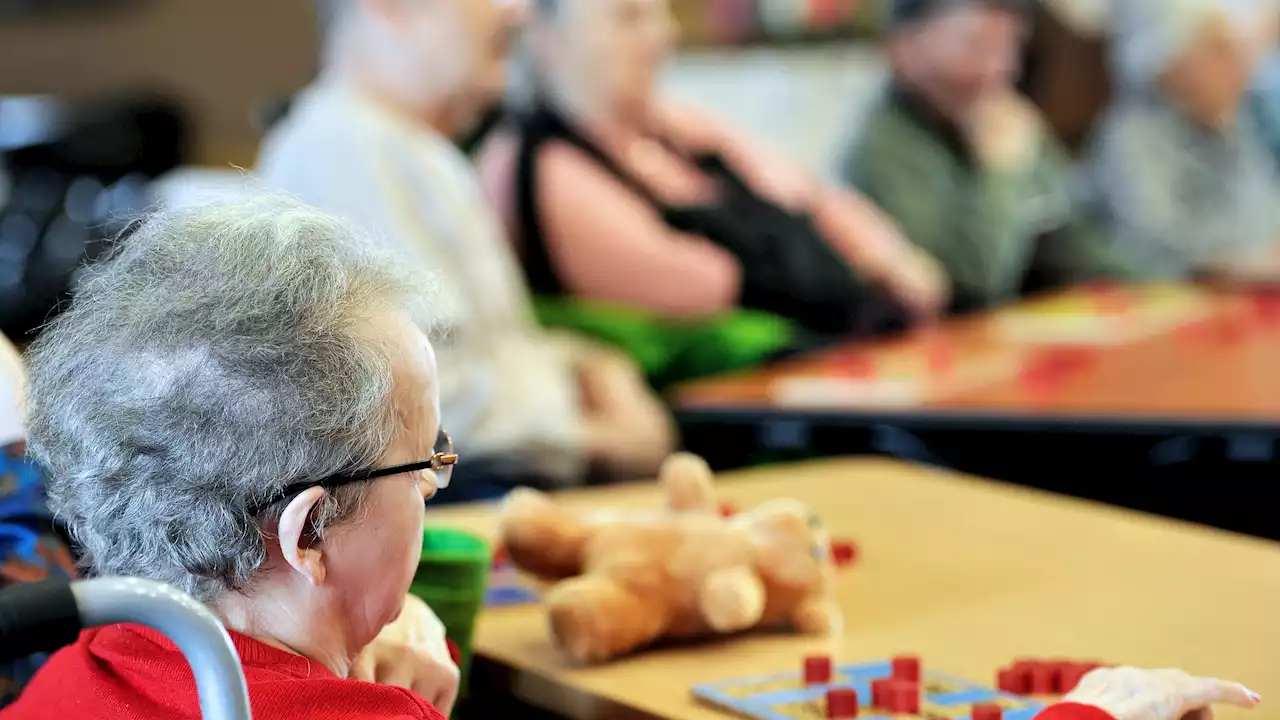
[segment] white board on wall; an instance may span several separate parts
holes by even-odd
[[[871,42],[852,42],[845,44],[792,47],[769,47],[688,51],[679,56],[665,78],[665,91],[674,99],[701,106],[734,123],[736,127],[796,159],[812,171],[826,175],[833,164],[833,155],[854,130],[853,124],[884,82],[886,68],[879,44]]]

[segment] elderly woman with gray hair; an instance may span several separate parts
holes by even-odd
[[[1277,270],[1275,247],[1280,238],[1280,173],[1247,109],[1247,92],[1262,42],[1259,0],[1127,0],[1115,4],[1112,21],[1113,65],[1118,97],[1100,122],[1090,147],[1090,173],[1096,201],[1124,248],[1134,253],[1154,276],[1175,277],[1201,273],[1244,278]]]
[[[444,649],[443,629],[424,604],[406,596],[421,554],[424,502],[446,485],[456,456],[440,427],[434,353],[420,327],[426,307],[418,291],[423,279],[405,276],[342,221],[282,198],[157,213],[123,241],[119,254],[88,278],[69,309],[42,334],[29,355],[29,448],[50,473],[48,488],[52,509],[67,522],[91,575],[134,576],[170,583],[208,604],[228,628],[245,668],[255,718],[415,718],[441,720],[456,696],[459,672]],[[51,659],[4,718],[200,718],[193,678],[180,651],[161,636],[133,625],[93,629]],[[396,638],[426,636],[419,646]]]

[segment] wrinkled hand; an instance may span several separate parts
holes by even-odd
[[[1144,670],[1128,667],[1096,669],[1084,677],[1076,688],[1064,698],[1064,702],[1072,702],[1097,707],[1109,713],[1118,720],[1212,720],[1211,706],[1220,703],[1252,708],[1260,702],[1260,697],[1238,683],[1208,678],[1194,677],[1180,670]]]
[[[578,369],[584,416],[584,432],[590,456],[609,472],[625,476],[652,474],[676,446],[676,431],[670,413],[657,395],[651,390],[640,369],[629,357],[613,349],[600,349],[581,358]]]
[[[988,167],[1004,169],[1021,169],[1033,162],[1045,134],[1045,123],[1039,112],[1030,101],[1010,89],[994,94],[980,103],[964,126],[970,145],[981,163]]]
[[[365,648],[352,666],[350,673],[352,679],[405,688],[420,696],[446,716],[450,714],[458,695],[460,672],[450,656],[444,627],[432,610],[420,598],[408,596],[400,616],[383,630],[373,642]]]

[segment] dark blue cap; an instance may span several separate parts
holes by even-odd
[[[982,6],[1006,10],[1019,13],[1028,13],[1032,8],[1032,0],[890,0],[890,9],[888,24],[891,29],[898,28],[926,19],[944,11],[965,6]]]

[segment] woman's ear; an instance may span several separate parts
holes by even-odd
[[[326,573],[322,548],[313,541],[310,519],[318,504],[327,496],[325,490],[320,487],[312,487],[295,497],[286,507],[279,521],[278,535],[282,554],[286,562],[313,585],[318,586],[324,583]]]

